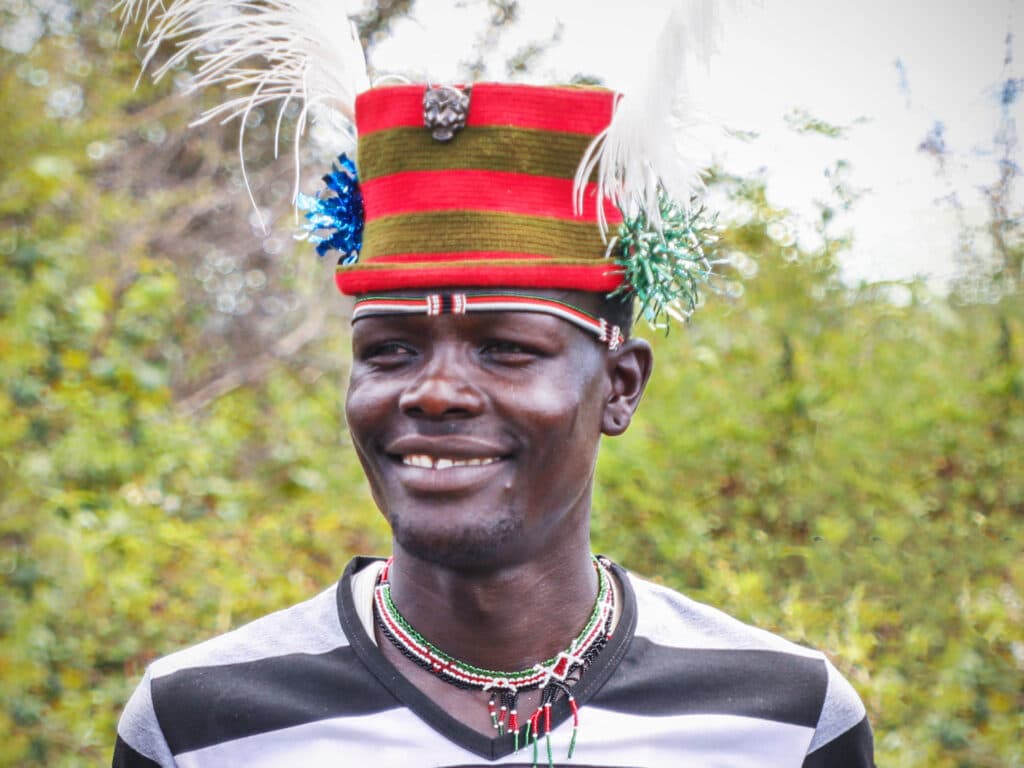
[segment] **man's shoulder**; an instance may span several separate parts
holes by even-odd
[[[348,644],[338,619],[337,600],[337,583],[310,599],[264,616],[228,632],[159,658],[150,665],[150,674],[155,680],[188,669],[250,663],[270,658],[295,654],[321,654]]]
[[[263,617],[228,632],[154,661],[126,707],[117,731],[124,747],[161,764],[174,764],[170,756],[198,750],[217,749],[219,745],[330,718],[374,713],[394,706],[393,698],[358,660],[345,633],[339,615],[338,590],[349,585],[345,580],[306,601]]]
[[[757,721],[772,729],[794,727],[806,734],[802,749],[820,760],[807,765],[827,764],[834,751],[858,755],[860,760],[850,765],[871,765],[871,735],[864,706],[854,689],[822,652],[802,646],[775,634],[743,622],[718,609],[692,599],[669,588],[630,574],[628,579],[635,593],[637,614],[635,633],[630,648],[631,663],[600,692],[602,704],[620,711],[662,716],[708,714],[718,717],[736,717],[748,724]]]
[[[720,609],[693,599],[670,588],[630,573],[629,578],[636,596],[638,617],[636,635],[659,645],[683,648],[773,652],[811,659],[824,660],[824,655],[819,651],[802,646],[771,632],[743,622]]]

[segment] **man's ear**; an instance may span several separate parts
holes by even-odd
[[[609,352],[607,358],[608,372],[611,383],[611,391],[605,406],[602,421],[602,433],[611,436],[621,435],[627,428],[638,406],[653,368],[653,352],[649,343],[643,339],[632,338],[628,340],[617,349]]]

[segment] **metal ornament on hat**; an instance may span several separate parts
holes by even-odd
[[[449,142],[457,131],[465,127],[470,103],[471,86],[462,89],[451,86],[428,86],[423,95],[423,108],[424,126],[431,130],[433,139],[440,142]]]

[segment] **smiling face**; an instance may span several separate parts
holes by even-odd
[[[421,559],[454,567],[492,567],[521,561],[547,549],[554,551],[566,537],[587,537],[592,481],[600,435],[624,430],[649,372],[649,350],[643,342],[631,342],[613,354],[568,322],[544,314],[496,312],[461,315],[367,317],[353,324],[353,365],[346,407],[350,431],[376,501],[392,527],[396,544]],[[638,346],[648,362],[639,372],[624,375],[620,358],[634,359]]]

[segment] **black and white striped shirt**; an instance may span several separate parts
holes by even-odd
[[[338,584],[310,600],[154,662],[130,700],[119,723],[113,768],[171,767],[321,768],[351,766],[529,766],[533,750],[512,753],[512,736],[490,739],[452,718],[396,672],[367,633],[369,594],[359,576],[376,560],[356,558]],[[775,768],[865,768],[873,765],[871,733],[860,698],[823,655],[743,623],[670,590],[615,569],[622,588],[622,613],[613,638],[573,691],[580,705],[581,731],[572,761],[564,761],[572,726],[566,701],[555,702],[552,721],[555,762],[565,766]]]

